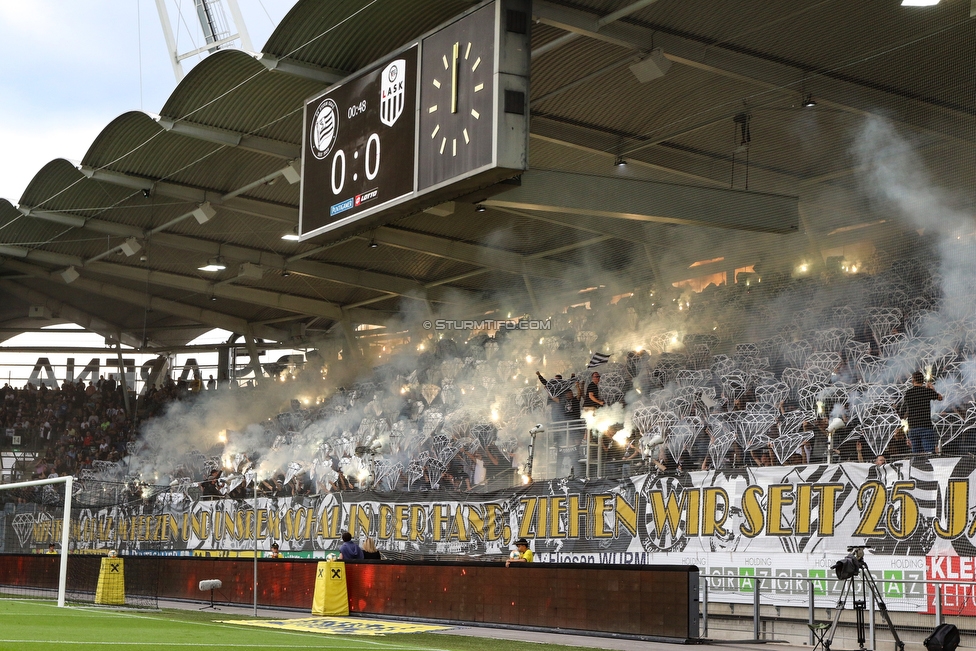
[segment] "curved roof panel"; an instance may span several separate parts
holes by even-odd
[[[185,121],[240,133],[263,136],[275,140],[297,144],[301,138],[301,111],[303,99],[323,88],[321,83],[270,71],[251,56],[240,50],[219,50],[201,62],[184,78],[164,105],[160,113],[165,119]]]
[[[297,3],[281,22],[265,45],[265,52],[280,58],[288,58],[308,64],[351,72],[358,70],[472,6],[472,2],[460,0],[425,0],[421,6],[411,0],[358,0],[340,3],[324,3],[305,0]]]

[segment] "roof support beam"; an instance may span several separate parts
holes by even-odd
[[[177,119],[161,116],[157,120],[158,124],[167,131],[196,139],[288,160],[298,159],[302,153],[300,145],[213,127],[192,122],[182,119]]]
[[[587,12],[565,7],[546,0],[534,0],[533,17],[541,23],[623,47],[644,51],[660,47],[670,60],[718,75],[750,83],[766,89],[785,89],[800,94],[800,88],[815,95],[819,104],[854,113],[880,117],[902,123],[912,128],[969,143],[973,141],[972,131],[973,117],[957,111],[931,105],[921,100],[877,89],[824,74],[812,74],[809,70],[753,55],[741,53],[716,45],[628,23],[617,22],[603,26],[598,25],[599,18]]]
[[[385,227],[381,227],[372,232],[377,242],[415,251],[521,275],[525,273],[542,277],[562,278],[579,272],[574,266],[547,260],[525,260],[517,253],[462,243],[434,236]],[[241,197],[224,200],[225,195],[216,198],[205,191],[176,184],[148,179],[118,172],[86,168],[81,171],[91,178],[137,189],[148,190],[174,198],[197,202],[209,201],[237,211],[295,224],[298,220],[298,209]],[[273,212],[259,213],[256,208],[266,209]],[[242,209],[241,202],[246,202]]]
[[[532,276],[562,278],[580,273],[576,266],[549,260],[523,258],[520,254],[504,250],[478,246],[429,235],[387,227],[380,227],[371,233],[378,243],[416,251],[423,253],[520,275],[527,273]],[[199,189],[167,182],[153,180],[113,171],[85,168],[81,171],[91,179],[104,181],[131,188],[156,192],[162,195],[197,203],[208,201],[237,211],[266,217],[291,224],[297,223],[299,213],[296,208],[240,197],[224,198],[229,195],[215,195]],[[28,213],[43,218],[62,220],[66,217],[76,218],[79,223],[91,228],[96,220],[58,213],[49,214],[25,208]],[[133,236],[125,226],[104,222],[101,226],[120,236]],[[221,255],[228,254],[228,249],[221,247]],[[391,290],[377,290],[397,294]],[[288,268],[293,268],[294,262],[290,262]]]
[[[474,293],[462,289],[440,290],[430,291],[421,283],[406,278],[322,262],[306,260],[289,261],[283,256],[265,251],[167,233],[153,235],[152,241],[157,244],[182,250],[198,252],[207,256],[221,255],[227,259],[253,263],[271,268],[280,269],[341,284],[383,293],[442,302],[453,302],[478,298]]]
[[[602,157],[611,162],[616,159],[620,141],[620,134],[610,134],[591,128],[567,123],[541,116],[532,116],[530,138]],[[698,171],[691,171],[698,167],[693,160],[685,161],[682,152],[668,150],[669,160],[677,160],[689,164],[679,169],[672,163],[664,165],[647,160],[636,158],[628,158],[626,163],[666,173],[687,180],[722,187],[728,187],[728,179],[717,179]]]
[[[325,301],[249,287],[217,283],[204,279],[118,264],[94,261],[83,267],[94,272],[128,280],[188,290],[203,295],[220,297],[256,305],[335,320],[352,316],[348,311]],[[50,264],[82,266],[76,257],[63,254],[35,250],[28,253],[28,259]],[[359,310],[354,317],[361,322],[373,322],[384,319],[387,315],[373,311]]]
[[[190,319],[213,328],[219,328],[239,333],[244,331],[248,324],[246,320],[211,310],[207,310],[175,301],[154,297],[143,291],[132,290],[109,283],[104,283],[81,277],[72,282],[73,287],[102,296],[119,300],[147,309],[151,309],[184,318]],[[58,284],[64,284],[59,273],[19,261],[0,259],[0,265],[39,278]],[[266,326],[255,326],[254,331],[256,336],[277,341],[288,341],[290,337],[288,333]]]
[[[182,275],[102,262],[97,262],[88,267],[94,272],[130,280],[186,290],[207,296],[214,296],[301,314],[325,317],[334,320],[339,320],[346,315],[340,307],[325,301],[236,285],[219,285],[207,280]],[[386,316],[374,312],[370,313],[362,312],[373,320],[380,319]]]
[[[543,259],[534,259],[506,250],[475,245],[386,226],[382,226],[371,232],[371,236],[379,244],[416,251],[443,258],[519,275],[526,273],[533,276],[561,279],[578,276],[581,270],[574,265]]]
[[[640,244],[660,246],[663,226],[648,222],[635,223],[631,221],[579,215],[567,215],[555,213],[533,213],[515,209],[495,206],[495,210],[521,217],[567,227],[584,232],[613,238]]]
[[[298,222],[298,208],[244,197],[236,196],[234,192],[221,194],[181,184],[147,178],[110,170],[92,168],[83,166],[80,171],[86,176],[91,179],[137,190],[146,191],[162,196],[194,203],[201,203],[209,201],[213,204],[235,211],[292,225]]]
[[[531,170],[523,174],[521,186],[484,200],[482,205],[567,214],[588,215],[642,221],[682,224],[774,233],[790,233],[798,230],[798,197],[702,187],[694,187],[631,179],[603,177],[552,171]]]
[[[716,162],[727,163],[724,157],[720,158],[678,148],[663,145],[644,152],[644,158],[626,158],[628,164],[656,170],[698,183],[704,183],[718,187],[728,187],[727,166],[716,167]],[[605,132],[595,128],[566,123],[545,117],[533,117],[530,138],[593,154],[614,161],[620,141],[620,135]],[[753,183],[778,193],[791,194],[796,191],[800,178],[788,174],[780,170],[772,169],[753,163],[750,167]],[[717,171],[723,175],[721,179],[710,176]],[[661,163],[655,162],[655,157],[660,157]],[[660,141],[659,145],[664,142],[663,138],[654,138]],[[670,134],[669,139],[681,134]]]
[[[599,243],[611,239],[610,235],[600,233],[596,237],[566,245],[561,247],[524,256],[524,260],[529,261],[537,260],[549,256]],[[462,280],[480,275],[489,272],[492,268],[481,268],[452,277],[428,283],[426,287],[433,289],[441,285]],[[529,297],[534,307],[538,312],[535,295],[527,273],[522,275]],[[493,305],[465,304],[470,311],[476,314],[482,313]],[[346,308],[359,307],[385,300],[384,296],[363,301],[346,307]],[[504,211],[508,212],[518,212],[516,211]]]
[[[269,70],[279,72],[329,85],[336,83],[351,73],[332,68],[321,67],[287,58],[283,59],[267,53],[259,53],[255,58]]]
[[[656,2],[658,0],[638,0],[600,18],[593,21],[593,29],[598,31],[606,26],[638,11]],[[536,49],[531,52],[531,57],[535,58],[555,49],[582,35],[578,32],[569,32],[569,33]]]
[[[180,250],[199,253],[207,257],[221,255],[227,259],[260,265],[268,268],[284,270],[337,283],[378,292],[437,302],[452,302],[478,300],[478,294],[460,288],[448,289],[430,289],[422,283],[397,276],[352,268],[322,262],[299,259],[291,260],[276,253],[176,234],[159,232],[149,234],[138,227],[92,218],[77,218],[84,229],[121,238],[136,237],[142,239],[149,237],[156,244]],[[54,264],[83,266],[96,260],[83,261],[79,258],[68,260],[61,254],[53,254],[0,243],[0,254]],[[68,213],[50,213],[35,210],[28,213],[35,218],[56,220],[60,224],[67,218],[76,218]]]
[[[0,279],[0,288],[12,295],[33,305],[42,305],[49,309],[52,315],[56,318],[64,319],[83,327],[88,331],[95,333],[107,338],[117,338],[125,345],[135,347],[141,347],[145,344],[140,338],[124,331],[122,327],[100,318],[57,299],[49,295],[23,286],[18,283]]]

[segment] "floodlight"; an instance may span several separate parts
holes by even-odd
[[[125,255],[130,257],[142,249],[142,247],[135,237],[128,237],[121,246],[121,250]]]
[[[301,175],[299,167],[300,165],[300,161],[293,161],[281,171],[281,176],[290,184],[298,183],[301,179]]]
[[[198,205],[198,207],[191,212],[200,225],[205,224],[205,223],[215,216],[216,212],[210,202],[205,202]]]
[[[650,54],[640,61],[630,66],[630,70],[640,83],[645,83],[664,76],[670,68],[672,63],[664,54],[662,48],[655,48]]]
[[[264,269],[259,265],[250,262],[246,262],[240,265],[238,277],[260,280],[263,276]]]
[[[60,273],[64,281],[68,284],[72,283],[80,277],[80,273],[76,270],[74,266],[71,266]]]

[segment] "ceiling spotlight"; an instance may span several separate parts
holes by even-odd
[[[614,166],[617,167],[624,167],[627,165],[627,161],[621,156],[617,156],[614,162]]]
[[[487,208],[482,204],[477,204],[475,207],[475,211],[480,213],[482,212],[486,212]]]
[[[141,191],[145,199],[146,198],[150,198],[152,193],[150,188],[146,188]]]
[[[216,301],[217,299],[218,298],[214,295],[211,295],[211,301]]]
[[[198,268],[199,270],[208,272],[212,272],[221,271],[226,269],[226,265],[223,260],[220,256],[210,259],[206,265]]]
[[[368,244],[369,248],[378,248],[378,244],[375,239],[371,239]]]
[[[812,95],[813,94],[807,94],[801,102],[801,106],[806,108],[815,107],[817,104]]]
[[[919,7],[934,6],[938,4],[940,0],[902,0],[901,5],[902,6]]]
[[[289,277],[291,274],[291,272],[286,269],[284,270],[282,270],[281,275],[283,277]]]

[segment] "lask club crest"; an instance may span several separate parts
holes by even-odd
[[[392,127],[402,114],[405,103],[405,92],[406,60],[400,59],[391,63],[384,69],[381,79],[380,118],[381,122],[388,127]]]

